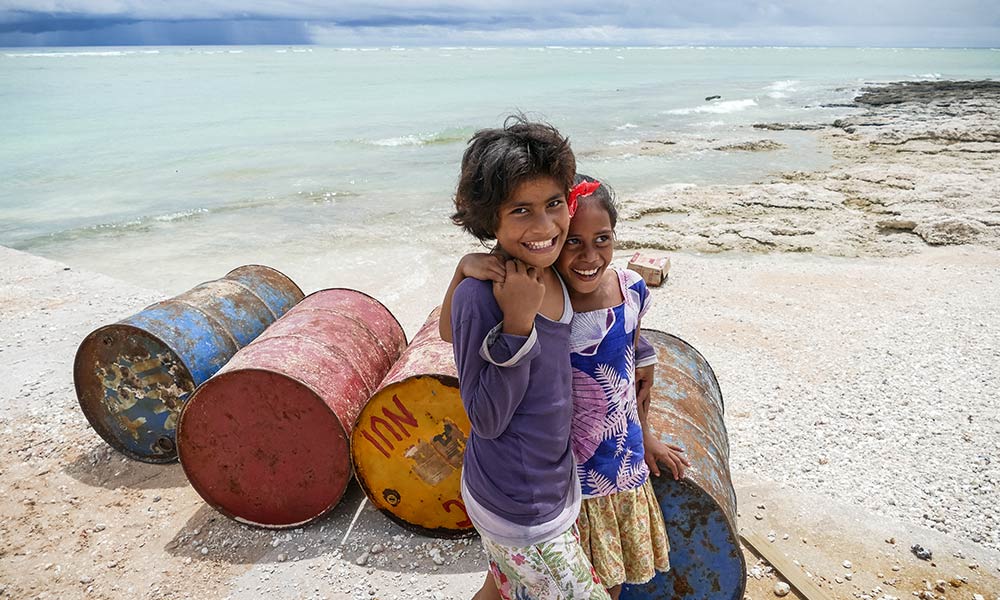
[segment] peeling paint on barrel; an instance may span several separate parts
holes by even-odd
[[[358,416],[352,437],[351,454],[356,476],[372,504],[394,522],[414,532],[435,537],[454,538],[475,535],[460,494],[461,465],[466,441],[471,431],[471,426],[462,405],[451,344],[441,340],[438,331],[440,307],[432,312],[420,330]]]
[[[295,527],[322,516],[339,502],[352,475],[348,443],[357,415],[407,345],[403,329],[389,311],[376,300],[356,290],[330,289],[311,294],[234,356],[222,370],[196,390],[182,411],[178,431],[178,449],[183,469],[195,490],[214,508],[240,522],[271,528]]]
[[[258,265],[246,265],[233,270],[223,278],[203,283],[175,297],[155,304],[117,323],[99,328],[86,337],[77,351],[74,367],[74,381],[81,408],[96,432],[112,446],[130,457],[153,463],[170,462],[177,459],[175,437],[177,421],[183,404],[198,385],[213,375],[243,346],[258,335],[289,307],[303,298],[302,292],[292,281],[276,270]]]
[[[741,600],[746,586],[746,567],[736,530],[736,498],[729,471],[729,443],[724,421],[724,406],[720,387],[714,373],[705,358],[689,344],[679,338],[656,330],[644,329],[643,334],[656,348],[658,361],[650,405],[649,424],[662,441],[681,445],[692,464],[683,480],[675,481],[667,474],[653,478],[653,488],[665,518],[670,545],[670,572],[659,574],[647,584],[626,584],[620,596],[623,600],[654,598],[659,599],[684,599]]]

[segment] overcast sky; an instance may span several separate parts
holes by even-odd
[[[267,0],[252,2],[229,0],[0,0],[0,46],[259,44],[319,44],[339,46],[558,45],[734,45],[956,47],[1000,47],[1000,0],[631,0],[579,1],[549,0],[543,8],[538,0],[497,3],[484,1],[384,0],[367,1]]]

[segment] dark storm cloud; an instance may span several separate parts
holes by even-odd
[[[0,45],[260,43],[451,44],[486,38],[502,43],[606,43],[610,44],[717,43],[807,44],[836,42],[843,45],[879,43],[970,45],[1000,45],[1000,3],[994,0],[920,1],[892,0],[735,1],[731,0],[552,1],[545,4],[516,0],[497,7],[494,1],[444,2],[400,0],[325,2],[318,0],[264,0],[253,3],[253,11],[246,11],[247,3],[225,0],[0,0]]]

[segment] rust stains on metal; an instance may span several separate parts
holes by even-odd
[[[676,481],[666,476],[653,478],[653,487],[663,512],[669,537],[671,571],[657,576],[647,584],[623,586],[621,599],[655,598],[741,600],[746,584],[746,567],[736,530],[736,497],[730,477],[728,437],[725,426],[722,394],[713,371],[702,355],[681,339],[659,331],[644,329],[643,334],[656,348],[658,360],[648,423],[662,441],[681,445],[692,464],[683,480]]]
[[[155,463],[176,461],[175,432],[181,407],[197,386],[217,371],[240,347],[256,337],[279,315],[302,298],[301,290],[284,275],[267,267],[251,265],[233,270],[224,278],[204,283],[178,296],[152,305],[123,321],[100,328],[86,337],[78,350],[74,366],[74,379],[81,408],[96,432],[116,449],[133,458]]]
[[[471,427],[461,402],[451,345],[441,340],[438,333],[439,309],[435,309],[359,414],[352,436],[351,454],[356,476],[370,501],[391,520],[412,531],[435,537],[462,537],[475,534],[460,495],[461,460]]]
[[[403,455],[412,461],[412,468],[415,474],[427,484],[432,487],[437,486],[449,475],[461,468],[466,440],[465,434],[453,423],[446,418],[442,422],[442,432],[434,436],[430,442],[421,440],[406,450]]]
[[[217,375],[198,388],[182,412],[178,433],[180,461],[193,487],[213,507],[237,521],[270,528],[294,527],[318,518],[339,503],[351,476],[348,439],[360,409],[407,344],[400,324],[382,304],[359,291],[333,288],[311,294],[234,356]],[[412,418],[396,412],[393,431],[402,431]]]

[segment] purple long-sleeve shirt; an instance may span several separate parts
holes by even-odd
[[[466,489],[476,502],[497,516],[521,526],[539,525],[557,518],[571,499],[572,487],[577,485],[570,436],[572,409],[569,346],[571,308],[566,297],[563,319],[558,322],[536,315],[532,334],[528,337],[499,333],[503,315],[493,296],[491,283],[466,278],[455,289],[451,315],[454,351],[462,400],[472,426],[464,457],[463,476]]]

